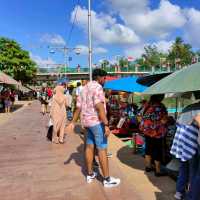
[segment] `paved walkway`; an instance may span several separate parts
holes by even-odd
[[[12,111],[9,113],[5,113],[4,110],[1,109],[0,112],[0,124],[2,124],[6,122],[12,115],[22,109],[23,109],[30,104],[31,104],[32,101],[15,101],[14,106],[14,108],[10,110]]]
[[[163,200],[171,200],[174,192],[175,184],[170,178],[156,178],[151,174],[146,176],[143,171],[143,159],[139,156],[133,156],[130,149],[124,146],[122,142],[113,136],[110,137],[110,151],[114,154],[110,161],[111,175],[121,178],[122,183],[119,187],[110,189],[105,189],[100,181],[97,180],[90,184],[85,183],[85,170],[83,156],[83,143],[80,135],[71,133],[66,136],[66,143],[63,145],[52,144],[46,140],[46,134],[47,116],[40,115],[40,106],[38,102],[33,102],[32,105],[26,107],[10,116],[8,121],[0,125],[0,150],[1,154],[0,159],[0,186],[1,200],[95,200],[148,200],[158,199]]]

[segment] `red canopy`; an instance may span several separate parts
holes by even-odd
[[[118,76],[106,76],[106,81],[108,81],[115,80],[119,78]]]

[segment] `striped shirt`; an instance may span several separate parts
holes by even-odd
[[[198,146],[197,137],[198,139],[199,128],[194,121],[193,123],[189,125],[185,124],[177,124],[177,128],[176,132],[171,149],[170,153],[176,157],[177,158],[184,162],[189,160],[196,154]]]

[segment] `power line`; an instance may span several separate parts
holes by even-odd
[[[77,0],[77,6],[74,8],[76,8],[74,17],[71,28],[69,34],[67,42],[67,44],[68,46],[71,39],[72,34],[76,20],[77,20],[78,6],[80,2],[80,0]]]

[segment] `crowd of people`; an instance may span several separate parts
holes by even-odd
[[[152,95],[149,101],[144,101],[143,105],[137,115],[138,116],[139,130],[140,134],[144,135],[145,141],[145,171],[148,173],[154,171],[156,177],[164,176],[167,175],[168,170],[162,170],[161,165],[162,163],[166,163],[166,138],[170,128],[173,123],[177,129],[174,129],[174,134],[172,139],[172,143],[169,147],[171,155],[171,159],[175,158],[179,160],[179,165],[175,197],[175,199],[180,200],[182,199],[187,200],[199,200],[200,198],[199,186],[200,182],[200,135],[199,131],[200,123],[200,103],[199,101],[184,108],[182,112],[175,123],[175,121],[172,117],[168,115],[166,107],[162,103],[163,98],[164,100],[164,95]]]
[[[50,91],[53,91],[48,93],[49,88],[43,88],[38,95],[40,101],[42,106],[42,114],[46,114],[48,111],[47,107],[50,103],[50,118],[53,126],[52,133],[52,137],[51,141],[55,144],[64,144],[64,131],[66,124],[68,124],[68,130],[73,132],[74,125],[79,118],[85,133],[85,157],[87,169],[87,175],[86,179],[89,184],[94,180],[97,175],[96,171],[94,169],[94,164],[97,164],[95,157],[96,151],[99,158],[100,165],[102,170],[103,178],[103,183],[104,187],[114,187],[120,184],[120,179],[110,176],[108,164],[107,142],[107,138],[110,132],[108,121],[106,114],[106,101],[102,85],[105,83],[106,72],[100,69],[95,69],[93,72],[93,81],[83,80],[80,82],[74,90],[65,83],[64,83],[55,87],[56,88]],[[69,111],[73,112],[73,117],[70,123],[67,123],[68,119],[69,114],[68,113]]]
[[[119,116],[130,115],[132,120],[136,126],[138,132],[145,137],[145,165],[144,169],[146,173],[154,172],[156,177],[167,176],[167,171],[160,166],[167,163],[174,157],[180,160],[180,166],[175,197],[177,199],[197,200],[199,197],[198,183],[200,183],[200,169],[199,148],[200,138],[199,134],[200,118],[200,103],[194,104],[185,108],[175,124],[175,119],[169,116],[165,106],[162,102],[164,95],[152,95],[149,100],[143,100],[140,107],[136,105],[131,101],[131,103],[124,102],[119,106],[124,109]],[[49,88],[43,88],[39,96],[42,106],[42,112],[44,115],[47,111],[46,105],[50,104],[50,116],[53,126],[52,143],[60,144],[64,144],[64,130],[66,125],[66,121],[71,117],[67,127],[69,131],[73,131],[75,123],[80,119],[81,124],[84,131],[85,139],[85,156],[87,171],[87,175],[86,179],[89,184],[96,178],[97,174],[94,168],[96,150],[98,156],[103,178],[103,183],[104,187],[114,187],[120,184],[120,178],[115,178],[110,176],[107,153],[108,141],[108,137],[111,132],[112,115],[111,111],[116,99],[111,96],[108,92],[104,93],[103,86],[105,81],[106,73],[103,69],[95,69],[93,72],[93,81],[85,80],[77,84],[77,88],[73,89],[66,84],[59,85],[53,90]],[[166,139],[169,129],[172,125],[175,126],[173,138],[173,144],[166,146]],[[166,161],[166,157],[165,150],[170,147],[171,158]],[[124,118],[126,122],[129,119]],[[124,98],[129,98],[129,95]]]

